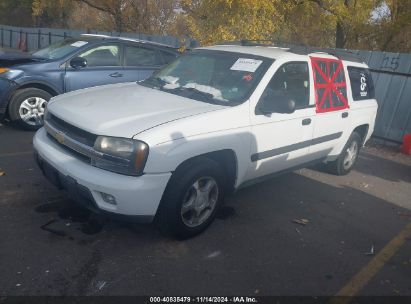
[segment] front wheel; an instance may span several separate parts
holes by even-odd
[[[12,97],[10,102],[9,109],[9,116],[12,122],[27,130],[36,130],[43,126],[44,113],[48,102],[51,99],[52,95],[45,91],[40,89],[32,88],[28,88],[26,89],[18,90]]]
[[[217,211],[224,197],[225,182],[224,174],[216,162],[207,158],[199,158],[184,165],[174,173],[164,193],[156,219],[160,229],[166,234],[170,234],[178,238],[183,239],[195,236],[205,230],[211,223],[214,219]]]
[[[338,175],[345,175],[349,173],[352,169],[356,162],[360,151],[362,142],[361,137],[357,132],[353,132],[338,158],[334,161],[326,164],[328,171],[333,174]]]

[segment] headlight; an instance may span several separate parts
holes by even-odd
[[[92,158],[92,165],[99,168],[118,173],[128,175],[137,176],[142,175],[149,151],[149,148],[147,144],[141,141],[131,139],[101,136],[100,136],[96,140],[94,146],[94,150],[100,153],[100,156]]]

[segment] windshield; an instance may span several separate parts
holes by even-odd
[[[211,103],[234,105],[245,101],[251,94],[253,90],[259,82],[273,60],[263,57],[237,53],[218,51],[196,50],[178,58],[169,65],[141,83],[146,86],[190,98]]]
[[[35,57],[45,59],[58,59],[62,58],[80,48],[88,43],[88,41],[71,38],[58,42],[31,54]]]

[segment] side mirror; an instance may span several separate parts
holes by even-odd
[[[289,114],[294,113],[296,109],[296,105],[295,101],[291,99],[284,96],[278,96],[274,97],[266,96],[263,100],[259,107],[259,108],[263,114],[280,113],[285,114]]]
[[[85,68],[87,65],[87,60],[85,58],[79,57],[74,57],[70,62],[70,66],[76,69]]]

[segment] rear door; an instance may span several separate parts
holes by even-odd
[[[345,69],[341,60],[330,58],[314,57],[310,57],[312,67],[314,82],[316,110],[314,133],[310,149],[310,154],[321,158],[329,155],[340,142],[344,135],[344,131],[350,126],[350,112],[347,94],[347,87],[345,75]]]
[[[148,46],[132,45],[124,45],[124,58],[123,81],[127,82],[143,80],[149,77],[163,65],[162,59],[158,51],[154,48]]]
[[[72,68],[69,63],[66,68],[65,81],[65,91],[67,92],[84,88],[108,84],[124,82],[124,74],[122,69],[121,60],[122,49],[120,43],[112,43],[104,45],[100,45],[87,50],[77,56],[87,59],[87,66],[83,68]]]

